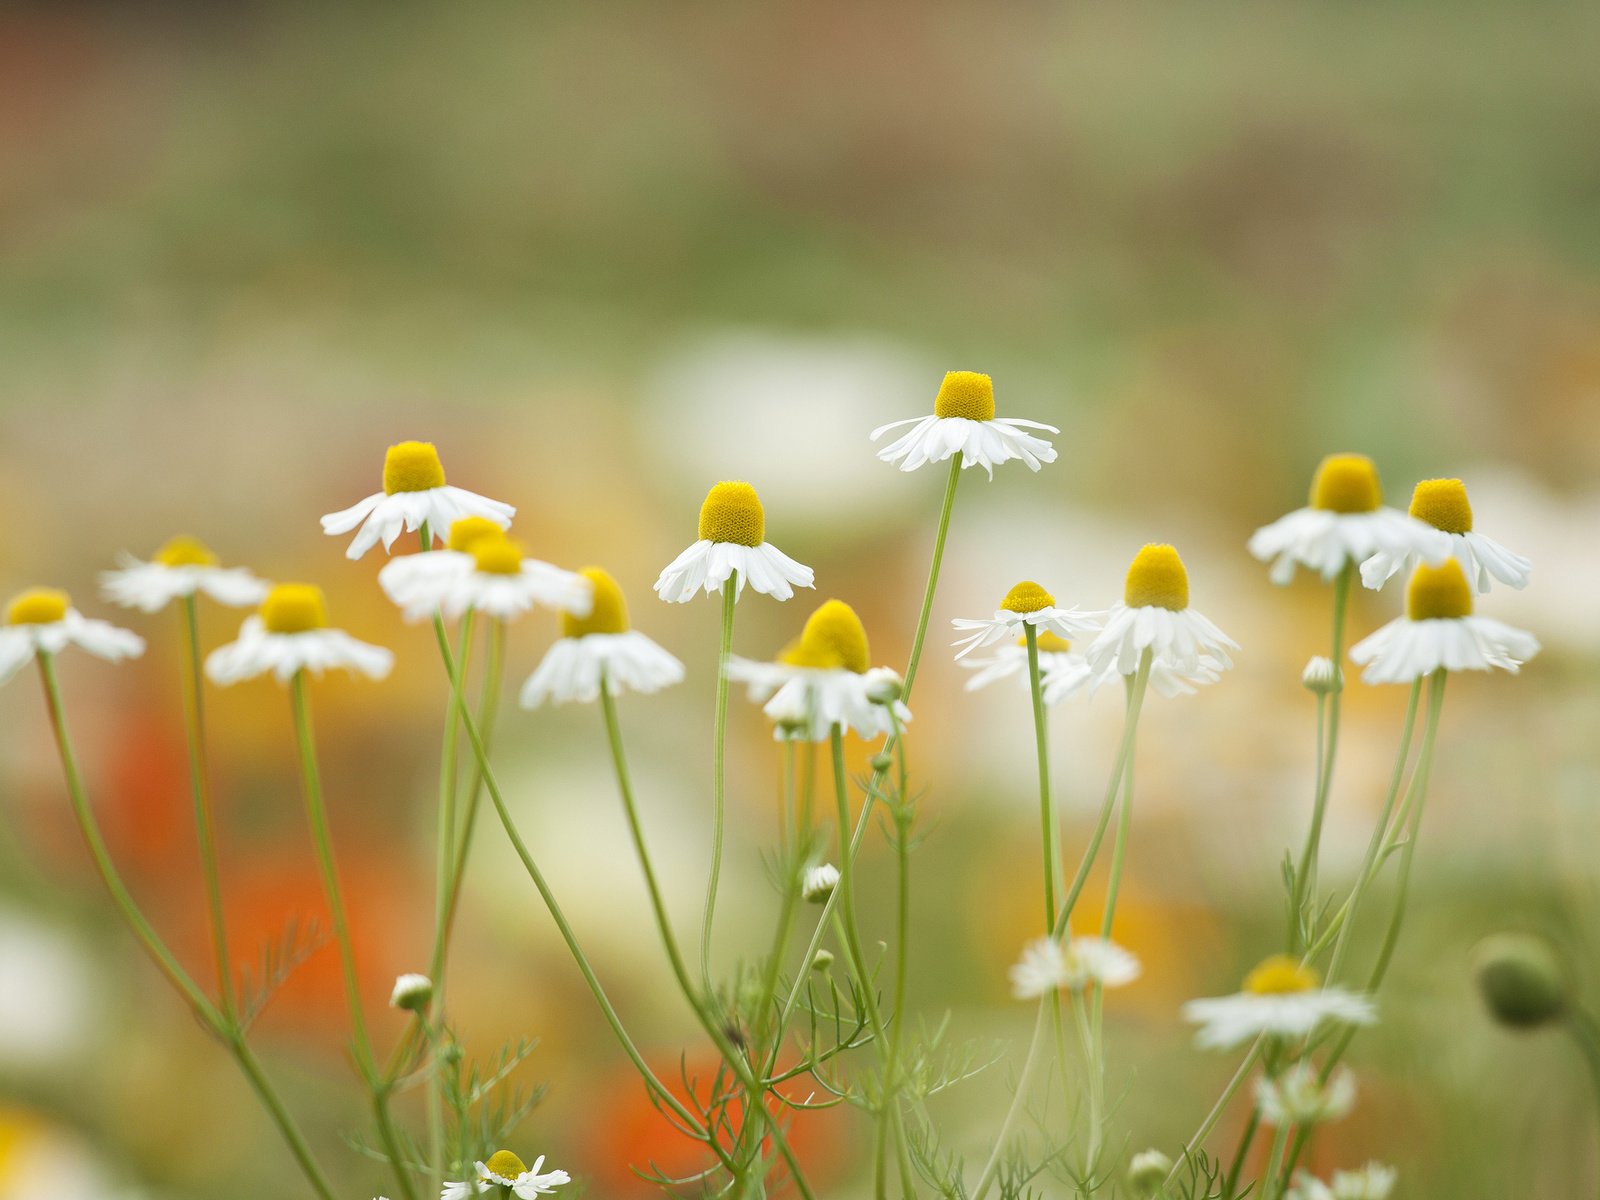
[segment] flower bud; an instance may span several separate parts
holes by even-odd
[[[1502,932],[1484,939],[1472,953],[1478,987],[1493,1017],[1502,1024],[1516,1029],[1531,1029],[1561,1018],[1569,1009],[1571,984],[1568,970],[1554,947],[1543,937],[1532,933]]]
[[[839,869],[830,864],[823,864],[809,869],[805,872],[802,883],[802,898],[808,902],[819,904],[827,901],[832,894],[840,879]]]
[[[391,1007],[414,1012],[419,1012],[426,1008],[431,1001],[433,993],[433,983],[427,976],[415,973],[401,974],[396,980],[389,1003]]]
[[[1140,1197],[1153,1197],[1164,1182],[1172,1167],[1172,1160],[1158,1149],[1148,1149],[1133,1156],[1128,1169],[1128,1183],[1134,1194]]]
[[[1324,695],[1342,688],[1342,672],[1328,657],[1314,656],[1307,663],[1302,674],[1302,684],[1308,691],[1318,695]]]
[[[880,753],[872,758],[869,764],[873,771],[877,773],[884,773],[888,771],[893,764],[893,759],[892,755],[885,753]]]
[[[818,972],[825,972],[830,968],[834,960],[833,954],[826,949],[818,949],[810,965],[811,970]]]
[[[873,704],[887,706],[897,703],[902,697],[904,690],[903,682],[898,674],[889,668],[875,668],[867,673],[867,698]]]

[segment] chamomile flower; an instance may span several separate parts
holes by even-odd
[[[1018,418],[996,418],[992,379],[988,375],[970,371],[946,372],[934,404],[934,415],[892,422],[875,429],[870,436],[874,442],[887,432],[910,424],[914,427],[877,452],[879,458],[909,472],[928,463],[943,462],[954,454],[962,455],[962,467],[983,466],[992,480],[994,466],[1013,459],[1022,460],[1034,471],[1057,458],[1051,443],[1025,431],[1031,429],[1060,433],[1056,427]]]
[[[515,619],[536,605],[586,616],[592,602],[592,586],[586,577],[525,556],[520,545],[492,526],[492,534],[479,532],[466,542],[467,548],[413,554],[392,560],[379,572],[379,584],[408,620],[426,620],[437,613],[454,620],[470,610],[482,612],[502,620]],[[458,521],[453,528],[448,546],[458,545],[456,530],[467,522]]]
[[[1323,987],[1315,970],[1284,954],[1267,958],[1249,973],[1239,994],[1190,1001],[1183,1006],[1183,1019],[1201,1026],[1195,1039],[1198,1048],[1225,1050],[1262,1035],[1279,1038],[1307,1037],[1326,1023],[1366,1025],[1376,1022],[1376,1008],[1369,997],[1337,988]]]
[[[434,985],[428,976],[417,973],[405,973],[396,978],[389,1002],[390,1007],[414,1012],[424,1010],[431,1001],[434,991]]]
[[[1349,564],[1360,564],[1377,554],[1412,555],[1435,565],[1450,554],[1449,536],[1422,520],[1382,504],[1382,490],[1375,464],[1363,454],[1338,454],[1325,457],[1314,475],[1308,505],[1254,532],[1249,542],[1249,552],[1258,559],[1272,562],[1270,577],[1275,584],[1288,584],[1299,564],[1319,573],[1324,580],[1331,580]]]
[[[1304,1172],[1297,1173],[1293,1183],[1284,1200],[1389,1200],[1397,1175],[1394,1168],[1376,1163],[1369,1163],[1359,1170],[1335,1172],[1327,1183]]]
[[[831,864],[825,863],[807,868],[803,876],[801,892],[803,899],[810,903],[824,903],[832,894],[841,878],[839,869]]]
[[[484,518],[505,529],[516,512],[513,506],[446,484],[444,470],[433,443],[407,441],[388,447],[383,474],[383,490],[366,498],[350,508],[321,517],[324,533],[337,536],[361,527],[346,552],[349,559],[360,559],[380,538],[387,551],[402,532],[417,532],[426,523],[431,538],[443,538],[456,521],[471,515]]]
[[[35,588],[20,593],[11,600],[6,610],[4,626],[0,626],[0,683],[6,683],[24,666],[39,654],[55,655],[69,645],[75,645],[101,658],[114,662],[142,654],[146,644],[138,635],[101,620],[83,617],[72,606],[67,593],[55,589]]]
[[[1090,666],[1086,655],[1048,630],[1038,636],[1042,699],[1047,706],[1053,706],[1073,697],[1093,695],[1110,678],[1121,678],[1111,664],[1097,672]],[[999,647],[992,655],[962,660],[962,665],[975,671],[965,687],[970,691],[1008,677],[1016,677],[1024,689],[1029,687],[1027,650],[1024,638],[1015,644]],[[1197,670],[1187,675],[1175,671],[1163,663],[1153,661],[1148,685],[1164,697],[1194,694],[1198,685],[1214,683],[1220,678],[1221,665],[1209,656],[1202,656]]]
[[[1239,646],[1199,611],[1189,606],[1189,583],[1185,565],[1172,545],[1146,544],[1135,557],[1126,575],[1124,600],[1108,612],[1103,630],[1086,651],[1089,665],[1099,679],[1105,672],[1134,675],[1146,650],[1152,651],[1151,679],[1154,683],[1157,666],[1179,678],[1162,685],[1180,693],[1192,683],[1210,683],[1232,665],[1228,652]]]
[[[203,593],[222,604],[239,607],[260,604],[270,586],[243,568],[224,568],[206,545],[191,537],[179,536],[165,543],[148,562],[126,554],[120,555],[118,569],[101,574],[102,594],[111,602],[148,613],[157,612],[176,599]]]
[[[712,486],[699,512],[698,540],[665,567],[653,588],[667,602],[688,602],[697,592],[716,593],[730,577],[736,578],[736,594],[741,594],[745,584],[780,601],[793,597],[793,588],[814,586],[814,571],[787,556],[765,540],[765,513],[755,488],[746,482],[724,481]]]
[[[552,1194],[558,1186],[571,1182],[571,1176],[564,1170],[543,1172],[544,1156],[538,1157],[530,1169],[514,1153],[501,1149],[491,1156],[488,1161],[475,1163],[477,1177],[471,1181],[445,1182],[440,1200],[465,1200],[473,1194],[487,1192],[497,1187],[507,1189],[509,1195],[528,1200],[536,1196]]]
[[[1025,635],[1026,626],[1032,626],[1038,634],[1048,632],[1066,640],[1097,632],[1101,614],[1057,607],[1053,596],[1036,582],[1022,581],[1011,588],[992,617],[984,619],[955,618],[951,621],[954,628],[968,634],[952,644],[960,648],[955,656],[959,660],[974,651]]]
[[[256,613],[244,621],[237,640],[214,651],[206,660],[206,673],[215,683],[226,686],[272,672],[280,683],[288,683],[302,670],[318,676],[326,669],[344,669],[379,681],[388,675],[395,659],[390,650],[359,641],[343,631],[329,627],[325,599],[320,588],[310,584],[290,583],[273,586]]]
[[[1337,1120],[1347,1115],[1354,1107],[1356,1092],[1354,1076],[1346,1067],[1337,1068],[1324,1085],[1321,1081],[1320,1070],[1308,1062],[1299,1062],[1275,1078],[1260,1076],[1255,1086],[1257,1108],[1264,1123],[1279,1127],[1300,1126]]]
[[[1488,592],[1492,577],[1513,588],[1524,588],[1530,578],[1532,561],[1512,552],[1497,542],[1474,530],[1472,509],[1462,480],[1452,479],[1421,480],[1414,489],[1408,513],[1447,534],[1452,556],[1460,563],[1469,582],[1477,593]],[[1398,571],[1416,566],[1421,559],[1415,552],[1383,550],[1363,562],[1361,568],[1362,581],[1367,588],[1378,589]]]
[[[1020,960],[1009,969],[1013,997],[1019,1000],[1034,999],[1056,990],[1081,990],[1093,983],[1103,987],[1121,987],[1136,980],[1142,971],[1137,958],[1125,949],[1106,939],[1088,936],[1071,938],[1065,946],[1054,936],[1037,938],[1025,946]]]
[[[1421,565],[1414,570],[1407,588],[1407,612],[1350,648],[1351,661],[1365,665],[1363,680],[1368,683],[1409,683],[1441,669],[1452,671],[1501,669],[1513,674],[1541,649],[1538,640],[1531,634],[1494,619],[1473,615],[1473,596],[1459,560],[1447,559],[1441,567]]]
[[[777,662],[758,662],[736,657],[729,659],[728,679],[747,684],[751,700],[766,701],[764,711],[776,724],[775,736],[817,742],[828,741],[835,724],[869,739],[891,733],[896,720],[902,724],[911,721],[911,712],[899,698],[885,704],[883,699],[897,695],[898,674],[887,668],[871,668],[867,636],[858,616],[850,606],[835,598],[818,607],[807,620],[800,638],[782,653]]]
[[[614,578],[600,567],[589,567],[580,572],[590,585],[593,600],[587,614],[580,616],[570,611],[562,614],[563,635],[552,646],[521,689],[521,704],[529,709],[545,703],[592,702],[599,698],[602,682],[613,697],[625,691],[652,693],[684,679],[684,665],[647,636],[631,628],[626,600]]]

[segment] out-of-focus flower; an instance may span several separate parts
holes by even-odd
[[[1172,1160],[1163,1152],[1152,1148],[1135,1154],[1130,1161],[1127,1174],[1129,1186],[1138,1197],[1153,1197],[1172,1169]]]
[[[1124,600],[1109,611],[1102,631],[1086,652],[1089,664],[1097,679],[1107,673],[1134,674],[1146,649],[1152,652],[1152,676],[1156,665],[1163,666],[1187,683],[1210,683],[1220,676],[1220,670],[1232,666],[1228,652],[1240,647],[1199,611],[1189,606],[1189,583],[1185,565],[1171,544],[1145,544],[1135,557],[1126,575]]]
[[[961,453],[963,469],[981,464],[992,479],[994,465],[1020,458],[1034,471],[1057,458],[1051,443],[1024,431],[1031,428],[1059,434],[1057,427],[1018,418],[996,418],[992,379],[988,375],[969,371],[946,372],[935,400],[933,416],[910,418],[881,426],[870,434],[873,442],[887,432],[909,424],[915,427],[878,451],[878,457],[908,472],[928,463],[944,461],[954,454]]]
[[[805,873],[802,882],[802,898],[811,903],[823,903],[830,897],[840,880],[840,871],[831,864],[823,864],[809,868]]]
[[[530,1168],[514,1153],[502,1149],[494,1153],[487,1162],[476,1162],[477,1179],[467,1181],[445,1183],[440,1200],[465,1200],[474,1193],[486,1192],[496,1186],[509,1189],[510,1193],[522,1200],[553,1193],[558,1186],[571,1182],[570,1175],[565,1170],[541,1171],[546,1157],[540,1155]]]
[[[800,638],[771,663],[732,657],[728,667],[728,679],[747,684],[751,699],[765,702],[764,711],[776,724],[776,737],[827,742],[835,724],[866,738],[888,735],[895,722],[908,723],[912,714],[902,700],[885,706],[877,698],[892,680],[898,682],[899,676],[888,668],[872,668],[866,631],[854,610],[842,601],[830,598],[809,616]]]
[[[158,611],[176,599],[203,593],[223,604],[238,607],[256,605],[264,598],[270,586],[243,567],[225,568],[210,549],[195,538],[181,535],[170,540],[147,562],[125,553],[119,556],[119,568],[101,574],[102,594],[110,602],[149,613]]]
[[[1313,656],[1308,661],[1303,671],[1301,679],[1303,686],[1312,693],[1322,695],[1337,690],[1342,684],[1342,671],[1326,656]]]
[[[723,481],[710,488],[699,514],[698,539],[663,569],[653,589],[667,602],[688,602],[699,592],[716,593],[731,576],[736,579],[736,594],[741,594],[747,581],[753,589],[782,601],[793,597],[795,586],[811,588],[815,582],[812,569],[788,557],[765,539],[765,513],[755,488],[747,482]]]
[[[1337,1171],[1327,1183],[1303,1172],[1297,1174],[1293,1183],[1284,1200],[1387,1200],[1392,1191],[1397,1174],[1394,1168],[1376,1163],[1369,1163],[1364,1167],[1354,1171]]]
[[[1371,459],[1359,454],[1334,454],[1323,459],[1313,478],[1308,506],[1297,510],[1254,532],[1249,542],[1249,552],[1258,559],[1272,562],[1270,578],[1276,585],[1290,582],[1297,564],[1319,573],[1324,580],[1331,580],[1348,564],[1360,564],[1379,554],[1414,555],[1434,565],[1444,560],[1451,551],[1449,536],[1418,518],[1382,505],[1382,489],[1377,470]]]
[[[70,645],[75,645],[105,660],[115,662],[142,654],[146,644],[139,636],[102,620],[85,618],[74,609],[66,592],[47,588],[35,588],[20,593],[11,600],[6,610],[4,627],[0,629],[0,683],[6,682],[40,653],[54,655]]]
[[[1541,649],[1538,640],[1531,634],[1494,619],[1473,615],[1473,596],[1459,561],[1451,558],[1438,567],[1418,565],[1407,587],[1407,612],[1350,648],[1351,660],[1364,665],[1363,680],[1368,683],[1408,683],[1442,669],[1450,671],[1502,669],[1513,674]]]
[[[447,549],[395,558],[379,572],[379,585],[410,621],[425,620],[437,614],[455,620],[468,611],[478,611],[503,620],[515,619],[536,605],[585,616],[592,602],[592,586],[585,577],[524,555],[521,546],[491,524],[485,531],[473,518],[453,525]]]
[[[1037,633],[1049,632],[1066,641],[1099,631],[1101,614],[1057,607],[1053,595],[1035,582],[1023,581],[1012,587],[992,617],[978,619],[952,618],[953,627],[968,634],[952,644],[960,648],[955,656],[959,660],[974,651],[1026,634],[1026,627],[1032,626]]]
[[[545,703],[592,702],[599,698],[602,682],[613,697],[625,691],[652,693],[684,679],[683,664],[647,636],[631,628],[625,597],[615,579],[602,568],[590,567],[579,573],[589,581],[593,599],[588,615],[562,614],[563,636],[554,643],[523,686],[520,703],[529,709]]]
[[[1279,954],[1266,959],[1249,973],[1240,992],[1230,996],[1192,1000],[1183,1006],[1184,1020],[1200,1025],[1195,1042],[1202,1049],[1227,1049],[1262,1035],[1283,1038],[1306,1037],[1327,1022],[1360,1025],[1373,1024],[1377,1018],[1375,1006],[1369,997],[1337,988],[1323,988],[1316,971],[1291,957]]]
[[[1025,946],[1021,958],[1009,971],[1013,997],[1020,1000],[1033,999],[1058,989],[1081,990],[1092,983],[1104,987],[1119,987],[1133,982],[1141,973],[1140,963],[1129,951],[1103,938],[1087,936],[1071,938],[1065,946],[1053,936],[1037,938]]]
[[[1262,1121],[1270,1125],[1282,1127],[1307,1125],[1340,1119],[1352,1111],[1356,1096],[1354,1076],[1347,1068],[1339,1067],[1324,1085],[1321,1081],[1320,1071],[1311,1063],[1301,1061],[1275,1078],[1261,1077],[1255,1083],[1256,1102]]]
[[[428,976],[417,973],[405,973],[396,978],[389,1002],[391,1007],[409,1011],[420,1011],[428,1005],[433,996],[433,983]]]
[[[244,620],[237,640],[214,651],[206,660],[206,673],[215,683],[226,686],[272,672],[280,683],[289,683],[302,669],[316,675],[338,667],[379,681],[389,675],[395,656],[387,649],[359,641],[343,631],[330,628],[322,589],[310,584],[290,583],[273,586],[257,613]]]
[[[1473,513],[1464,485],[1459,478],[1424,480],[1415,485],[1408,513],[1447,534],[1451,553],[1461,565],[1468,581],[1477,593],[1489,591],[1491,576],[1516,589],[1526,587],[1533,563],[1473,529]],[[1421,558],[1413,551],[1382,550],[1361,564],[1362,584],[1371,589],[1378,589],[1397,572],[1416,566]]]
[[[1473,958],[1478,988],[1493,1017],[1500,1023],[1514,1029],[1532,1029],[1565,1017],[1572,1003],[1571,972],[1556,949],[1545,939],[1532,933],[1506,932],[1488,936],[1474,951]]]
[[[360,559],[380,538],[387,551],[402,532],[417,532],[426,523],[431,539],[443,539],[456,521],[471,516],[482,517],[505,529],[516,512],[513,506],[446,484],[444,470],[434,444],[409,440],[387,448],[383,476],[383,490],[344,510],[321,517],[323,532],[336,536],[360,527],[346,553],[349,559]]]

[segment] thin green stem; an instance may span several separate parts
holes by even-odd
[[[1039,780],[1039,795],[1043,865],[1043,893],[1046,920],[1043,927],[1048,930],[1054,927],[1056,915],[1055,900],[1055,881],[1059,849],[1055,826],[1055,817],[1050,788],[1050,774],[1046,712],[1043,700],[1037,629],[1031,622],[1024,622],[1024,628],[1033,712]]]
[[[1083,1174],[1091,1179],[1096,1173],[1105,1116],[1103,1055],[1097,1031],[1092,1029],[1084,996],[1074,990],[1070,995],[1070,1002],[1085,1061],[1089,1066],[1089,1139]]]
[[[192,797],[218,985],[219,1007],[224,1018],[232,1024],[235,1017],[233,974],[228,948],[209,779],[204,714],[202,662],[200,651],[196,600],[192,594],[183,598],[181,609],[184,667],[182,688],[189,755]]]
[[[446,953],[460,903],[465,875],[478,816],[482,808],[483,776],[475,760],[471,765],[466,793],[465,813],[457,839],[456,860],[452,875],[452,888],[446,923]],[[488,627],[485,674],[480,695],[477,721],[487,748],[491,748],[497,717],[505,663],[505,621],[494,617]]]
[[[1233,1200],[1242,1168],[1260,1125],[1260,1111],[1258,1106],[1253,1105],[1225,1181],[1221,1200]]]
[[[725,837],[726,799],[726,740],[729,685],[727,673],[731,652],[734,615],[740,579],[735,572],[725,580],[722,587],[721,623],[716,690],[713,751],[713,801],[712,846],[700,940],[700,962],[705,994],[708,999],[714,994],[711,976],[711,943]]]
[[[260,1101],[279,1130],[296,1162],[319,1200],[333,1200],[334,1193],[324,1176],[298,1126],[271,1084],[243,1037],[239,1035],[228,1039],[229,1049]]]
[[[952,456],[930,568],[921,609],[908,664],[904,677],[904,699],[908,702],[919,664],[936,591],[957,488],[964,461],[964,452],[958,452]]]
[[[1107,893],[1101,928],[1101,937],[1111,939],[1121,882],[1125,867],[1127,847],[1131,835],[1132,799],[1136,755],[1137,727],[1134,725],[1129,754],[1122,771],[1121,795],[1118,807],[1118,822],[1107,885]],[[1128,685],[1130,701],[1133,684],[1131,678]]]
[[[1024,1064],[1014,1090],[1013,1097],[990,1155],[973,1190],[973,1200],[984,1200],[993,1184],[1003,1151],[1022,1112],[1042,1055],[1050,1008],[1049,996],[1041,999],[1039,1013]]]
[[[1184,1145],[1183,1152],[1174,1163],[1165,1180],[1160,1194],[1164,1195],[1187,1160],[1201,1147],[1216,1125],[1227,1106],[1246,1079],[1262,1052],[1263,1040],[1259,1038],[1252,1045],[1248,1053],[1197,1130]]]

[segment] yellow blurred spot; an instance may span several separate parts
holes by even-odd
[[[1472,614],[1472,594],[1464,573],[1458,561],[1452,558],[1436,568],[1423,564],[1416,568],[1407,587],[1407,615],[1412,621],[1461,618]]]
[[[988,375],[970,371],[952,371],[945,374],[935,401],[935,415],[940,418],[962,418],[978,421],[993,420],[995,413],[992,379]]]
[[[749,483],[740,481],[724,481],[712,486],[700,510],[698,530],[699,539],[756,547],[764,542],[764,511],[756,490]]]
[[[563,636],[573,638],[594,634],[620,634],[628,631],[630,627],[626,600],[616,580],[601,567],[587,567],[578,572],[592,583],[593,602],[590,614],[582,618],[566,612],[562,616]]]
[[[259,615],[267,631],[278,634],[294,634],[328,627],[328,620],[324,595],[321,589],[313,584],[286,583],[274,586],[262,604]]]
[[[154,561],[168,567],[184,567],[188,566],[213,567],[219,565],[219,559],[204,543],[191,536],[181,535],[171,539],[155,553]]]
[[[1071,650],[1071,642],[1050,630],[1045,629],[1039,631],[1037,635],[1037,646],[1040,653],[1066,653]],[[1018,639],[1017,646],[1026,647],[1026,634]]]
[[[1291,956],[1281,954],[1272,956],[1263,961],[1246,976],[1243,987],[1245,992],[1257,995],[1274,995],[1299,993],[1314,990],[1320,986],[1320,978],[1314,969],[1301,963]]]
[[[389,447],[386,454],[384,470],[384,490],[388,494],[429,490],[445,486],[445,474],[435,447],[432,443],[406,441]]]
[[[1415,487],[1409,509],[1411,515],[1425,521],[1443,531],[1455,534],[1470,532],[1473,526],[1472,510],[1463,482],[1459,479],[1433,479],[1419,482]]]
[[[1022,581],[1013,586],[1007,593],[1000,606],[1003,611],[1024,614],[1035,612],[1055,606],[1054,596],[1036,582]]]
[[[11,600],[7,610],[7,622],[12,625],[39,625],[56,623],[63,620],[70,606],[70,599],[67,593],[58,589],[42,588],[33,588],[20,593]]]
[[[479,516],[469,516],[457,520],[450,525],[447,549],[458,552],[471,552],[474,543],[480,538],[488,536],[498,537],[503,535],[503,528],[495,521]]]
[[[492,537],[480,536],[472,542],[472,552],[477,572],[510,576],[519,574],[522,570],[523,554],[522,547],[514,541],[503,536]]]
[[[817,608],[807,620],[797,646],[786,649],[782,660],[790,665],[820,669],[844,669],[860,674],[868,671],[870,660],[868,640],[863,626],[853,609],[842,601],[831,599]]]
[[[1138,553],[1127,571],[1125,583],[1125,604],[1130,607],[1159,607],[1180,612],[1188,607],[1189,591],[1186,567],[1172,544],[1146,544]]]
[[[1342,513],[1358,513],[1376,511],[1382,503],[1382,490],[1376,466],[1368,456],[1357,454],[1338,454],[1325,457],[1316,471],[1310,491],[1310,507]]]

